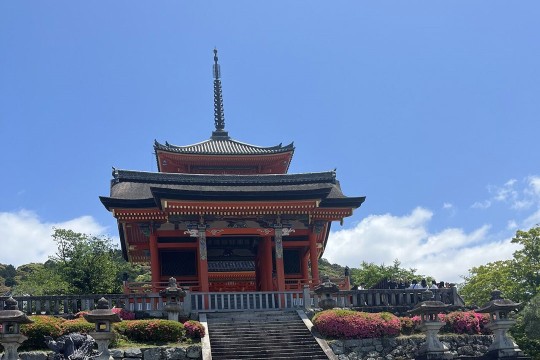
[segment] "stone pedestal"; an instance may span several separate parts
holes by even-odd
[[[441,327],[442,327],[446,324],[439,321],[428,321],[422,323],[419,328],[425,334],[426,338],[426,342],[420,346],[418,359],[452,359],[453,356],[447,347],[439,340],[437,335]]]
[[[4,348],[4,353],[1,360],[19,360],[18,351],[17,351],[19,347],[24,341],[28,339],[27,337],[21,334],[0,334],[0,343]]]
[[[110,353],[108,347],[110,343],[114,338],[115,334],[107,332],[90,332],[89,335],[96,341],[98,348],[99,355],[94,359],[99,360],[114,360]]]
[[[507,332],[516,322],[510,318],[505,320],[494,320],[485,326],[493,332],[494,339],[492,344],[488,349],[488,353],[490,357],[497,358],[522,357],[524,354],[513,340],[507,336]]]
[[[164,306],[164,310],[167,314],[168,320],[170,320],[178,322],[179,320],[179,314],[184,312],[181,306],[177,303],[172,303]]]

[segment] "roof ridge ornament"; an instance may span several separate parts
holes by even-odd
[[[215,47],[213,51],[214,53],[213,75],[214,81],[214,113],[215,131],[213,131],[211,139],[218,140],[216,139],[229,140],[228,132],[224,130],[225,128],[225,124],[223,102],[222,92],[221,77],[220,66],[218,63],[217,49]]]

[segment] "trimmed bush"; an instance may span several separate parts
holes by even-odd
[[[134,320],[126,322],[126,326],[116,327],[119,331],[123,330],[122,334],[126,336],[129,340],[143,342],[170,342],[179,341],[184,336],[185,332],[183,324],[174,321],[166,320]]]
[[[118,314],[121,319],[124,320],[135,320],[135,314],[134,312],[126,311],[125,309],[121,308],[114,307],[111,309],[113,313]]]
[[[420,321],[420,317],[412,317],[414,318],[406,317],[400,317],[401,334],[406,335],[410,335],[418,331],[417,327]]]
[[[186,333],[187,336],[193,339],[199,339],[205,336],[205,329],[204,327],[200,322],[192,320],[190,320],[183,323]]]
[[[52,316],[39,315],[35,316],[30,316],[30,319],[34,321],[33,323],[21,325],[21,333],[29,338],[23,344],[22,349],[43,349],[47,348],[44,338],[46,336],[51,336],[52,338],[56,338],[63,334],[61,326],[64,321],[63,319],[54,317]]]
[[[489,329],[485,328],[485,326],[489,321],[489,315],[485,314],[479,314],[472,311],[468,311],[466,312],[452,312],[446,315],[445,318],[447,325],[443,330],[459,334],[484,334],[489,333]]]
[[[65,335],[72,333],[87,333],[95,330],[95,324],[90,323],[83,318],[78,318],[80,319],[66,320],[60,325],[62,330],[62,334]]]
[[[396,336],[400,334],[400,319],[389,313],[367,313],[348,310],[326,310],[315,315],[312,321],[319,332],[323,335],[336,338],[370,338]]]

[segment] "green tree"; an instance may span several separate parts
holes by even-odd
[[[374,263],[362,262],[359,268],[355,268],[351,270],[351,274],[354,284],[365,284],[365,287],[368,288],[373,286],[380,281],[385,279],[392,280],[397,280],[410,281],[413,279],[425,278],[422,275],[416,274],[417,269],[411,268],[408,269],[401,267],[401,262],[397,259],[395,259],[392,265],[383,265],[385,264],[378,265]],[[427,278],[431,280],[431,277]]]
[[[491,293],[494,289],[498,289],[503,292],[503,296],[510,298],[516,301],[520,300],[522,296],[522,290],[516,280],[516,274],[513,260],[505,260],[503,261],[498,261],[475,267],[469,270],[469,275],[464,277],[465,282],[464,286],[460,286],[460,294],[464,299],[467,304],[474,304],[480,307],[491,299]]]
[[[64,294],[68,293],[69,285],[61,276],[58,272],[53,262],[49,261],[44,264],[38,263],[33,263],[20,266],[17,270],[18,284],[12,288],[13,295],[36,295],[34,296],[49,295]]]
[[[510,241],[523,246],[513,253],[513,259],[509,260],[492,262],[469,270],[469,275],[464,278],[465,282],[461,287],[461,294],[469,304],[481,305],[489,300],[491,291],[497,288],[502,291],[504,296],[515,301],[527,301],[540,292],[540,227],[536,226],[527,231],[518,230],[515,237]]]
[[[540,359],[540,294],[538,294],[529,301],[522,311],[518,314],[517,323],[511,330],[512,335],[520,347],[526,354],[531,356],[534,359]]]
[[[536,226],[527,231],[522,231],[518,230],[515,237],[512,239],[512,243],[520,244],[524,247],[514,252],[514,266],[516,274],[516,278],[518,282],[522,292],[526,298],[530,299],[540,292],[540,226]]]
[[[108,293],[117,293],[121,291],[121,282],[122,274],[130,269],[129,264],[122,259],[120,253],[110,238],[83,234],[64,229],[55,229],[52,237],[58,247],[56,254],[50,258],[55,263],[55,269],[62,279],[70,284],[68,291],[73,294]]]

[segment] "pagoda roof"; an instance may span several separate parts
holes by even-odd
[[[158,151],[159,150],[173,153],[186,154],[209,155],[264,155],[284,153],[294,151],[294,147],[293,143],[284,146],[280,143],[279,145],[268,147],[257,146],[238,141],[228,137],[221,137],[213,136],[212,138],[195,144],[183,146],[172,145],[167,142],[162,144],[155,140],[154,145],[154,150]]]
[[[240,200],[250,201],[257,200],[282,200],[323,199],[320,207],[351,207],[355,208],[361,205],[366,197],[346,197],[341,190],[334,171],[311,173],[256,175],[224,175],[182,174],[147,172],[114,169],[110,197],[99,197],[107,209],[116,208],[147,208],[159,206],[162,199],[209,200],[221,201]]]

